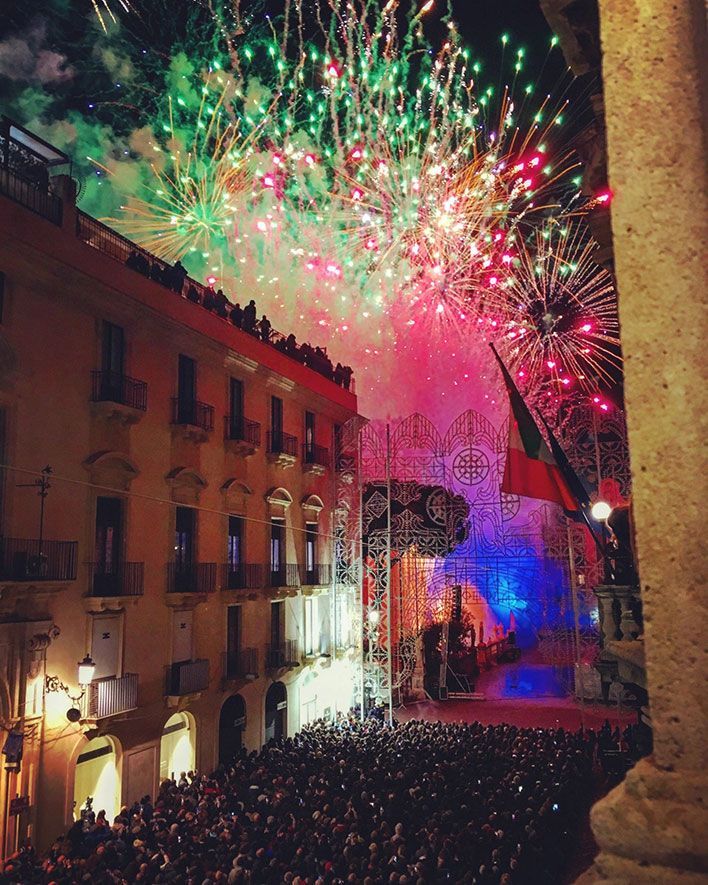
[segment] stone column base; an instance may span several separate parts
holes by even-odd
[[[708,808],[705,801],[708,796],[708,774],[704,772],[671,772],[658,769],[651,759],[643,759],[634,767],[620,785],[594,806],[591,812],[592,829],[600,847],[594,866],[577,880],[582,885],[599,882],[633,885],[659,885],[708,883]]]

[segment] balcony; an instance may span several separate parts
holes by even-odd
[[[222,565],[222,573],[221,586],[222,590],[257,590],[263,587],[264,581],[264,567],[260,564],[248,564],[244,563],[234,564],[227,563]]]
[[[93,681],[88,687],[87,692],[82,701],[82,718],[90,720],[98,720],[128,712],[138,708],[138,674],[126,674],[121,677],[109,677]]]
[[[142,596],[144,592],[144,563],[126,562],[119,562],[109,566],[104,563],[89,563],[91,582],[90,595],[96,597],[135,597]]]
[[[188,439],[195,442],[203,442],[207,440],[210,432],[214,430],[214,407],[196,400],[186,400],[179,397],[172,397],[172,424],[181,428],[184,436]]]
[[[300,585],[300,576],[297,564],[286,563],[271,569],[269,575],[269,586],[272,588],[298,588]]]
[[[91,375],[92,381],[91,401],[93,405],[94,412],[102,417],[115,418],[126,424],[133,424],[139,421],[147,409],[147,383],[118,373],[103,371],[93,371]]]
[[[168,578],[167,593],[194,594],[206,594],[214,592],[216,588],[216,577],[217,567],[216,563],[198,563],[187,565],[170,562],[168,566]]]
[[[209,661],[205,659],[196,660],[174,663],[167,668],[167,680],[166,693],[168,697],[180,697],[201,692],[207,690],[209,685]]]
[[[63,207],[62,200],[57,196],[49,192],[48,183],[42,185],[25,177],[3,165],[0,169],[0,193],[58,226],[62,225]]]
[[[300,666],[300,653],[297,640],[286,640],[281,643],[268,645],[266,653],[266,669],[270,671],[284,669],[292,669]]]
[[[303,443],[303,472],[318,475],[322,475],[330,467],[330,454],[328,448],[313,444]]]
[[[594,592],[598,600],[600,627],[600,655],[595,667],[600,671],[603,696],[608,700],[611,681],[618,681],[629,686],[643,703],[647,702],[646,691],[647,687],[643,638],[643,620],[640,594],[638,586],[604,584],[596,587]]]
[[[302,583],[302,587],[309,587],[330,586],[332,579],[332,569],[330,564],[317,564],[311,569],[306,569],[303,576]]]
[[[224,436],[227,447],[242,457],[248,457],[254,454],[261,444],[261,427],[259,423],[246,418],[226,415],[224,419]]]
[[[298,444],[297,438],[281,431],[268,431],[267,436],[267,457],[269,461],[279,467],[284,468],[292,467],[295,463],[297,458]]]
[[[223,659],[223,671],[225,680],[241,680],[252,681],[258,678],[259,674],[258,659],[258,650],[255,648],[248,648],[233,652],[225,651]]]
[[[64,582],[76,580],[77,571],[77,541],[58,541],[26,539],[0,538],[0,581],[35,583],[36,582]]]

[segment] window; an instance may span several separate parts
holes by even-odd
[[[0,407],[0,465],[2,465],[6,463],[7,454],[6,450],[7,428],[6,430],[7,417],[7,413],[6,409]],[[5,470],[0,466],[0,538],[4,532],[4,521],[5,517],[4,508],[5,486]]]
[[[309,584],[314,582],[316,578],[317,534],[317,523],[311,523],[306,523],[305,538],[305,567]]]
[[[175,555],[175,563],[178,571],[186,572],[191,568],[194,556],[196,519],[194,509],[187,507],[176,507]]]
[[[305,456],[306,462],[311,463],[314,458],[315,436],[315,413],[306,410],[305,415]]]
[[[91,655],[96,665],[94,673],[94,679],[100,679],[114,677],[118,674],[119,663],[121,615],[100,614],[92,617],[92,632]]]
[[[271,571],[272,577],[278,587],[281,584],[285,569],[285,524],[283,519],[271,518],[271,547],[270,551]]]
[[[193,610],[178,610],[173,612],[172,635],[172,662],[177,663],[191,660],[193,647]]]
[[[271,645],[273,649],[277,649],[284,644],[285,624],[285,609],[283,600],[271,603]]]
[[[194,423],[196,411],[195,407],[196,397],[196,361],[180,353],[178,363],[178,422],[187,424]]]
[[[113,576],[117,574],[120,567],[123,520],[123,503],[120,498],[106,497],[98,497],[96,507],[95,540],[95,576]]]
[[[243,398],[244,394],[243,383],[240,379],[230,378],[229,403],[230,439],[243,439]]]
[[[228,521],[227,555],[228,571],[228,585],[230,589],[235,589],[242,586],[243,556],[243,519],[238,516],[229,516]]]
[[[314,656],[315,652],[315,621],[317,614],[316,598],[307,596],[304,600],[305,605],[304,628],[304,650],[305,656],[310,657]]]
[[[279,397],[271,396],[271,419],[272,451],[281,451],[282,447],[283,421],[283,401]]]
[[[232,605],[227,607],[227,675],[235,675],[238,669],[238,663],[241,641],[241,606],[237,605]]]
[[[121,327],[105,320],[102,326],[101,379],[101,397],[106,400],[120,402],[122,391],[124,367],[124,331]]]

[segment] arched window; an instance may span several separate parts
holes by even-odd
[[[219,764],[228,764],[239,752],[243,744],[243,735],[246,724],[246,704],[241,694],[235,694],[226,699],[221,709],[219,720]]]
[[[265,741],[287,737],[287,691],[285,685],[281,682],[275,682],[270,687],[266,695],[265,710]]]
[[[108,822],[112,823],[120,808],[121,800],[121,788],[118,770],[118,759],[120,748],[118,741],[110,736],[100,736],[86,743],[76,761],[74,780],[74,803],[73,814],[75,821],[80,818],[82,810],[90,807],[95,814],[104,809]]]
[[[194,718],[189,712],[179,712],[171,716],[167,721],[163,729],[160,746],[160,780],[170,779],[179,780],[181,774],[196,770],[196,755],[195,748],[196,730]]]

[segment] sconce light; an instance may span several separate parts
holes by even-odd
[[[81,712],[77,705],[84,696],[88,687],[93,680],[96,665],[90,655],[86,655],[78,664],[78,683],[81,692],[77,695],[73,695],[68,686],[61,682],[57,676],[46,675],[45,680],[45,692],[52,692],[63,691],[72,703],[72,707],[66,713],[67,719],[71,722],[78,722],[81,718]]]

